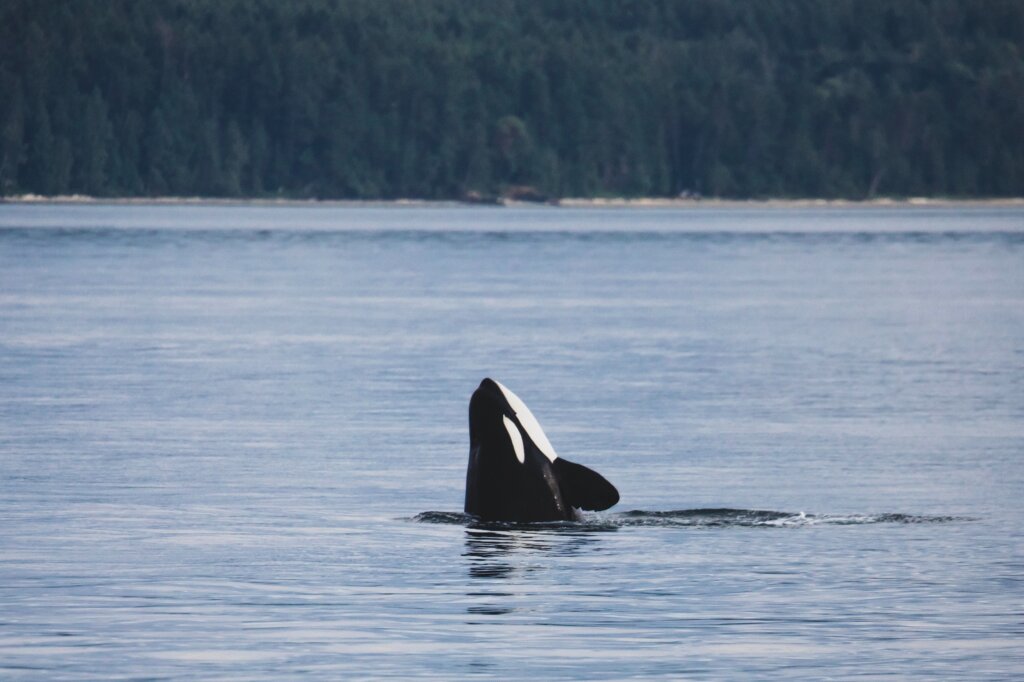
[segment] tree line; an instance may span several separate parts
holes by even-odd
[[[546,196],[675,196],[682,193],[727,197],[1024,196],[1024,2],[1009,0],[358,0],[4,0],[0,5],[0,194],[361,198],[494,196],[521,188]]]

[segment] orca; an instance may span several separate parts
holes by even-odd
[[[520,398],[503,385],[486,377],[473,394],[469,406],[470,450],[466,481],[465,512],[485,521],[526,522],[578,520],[577,509],[599,511],[615,505],[620,499],[615,487],[597,472],[558,456],[534,416]]]

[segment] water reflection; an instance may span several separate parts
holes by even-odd
[[[515,528],[501,529],[480,526],[466,528],[466,550],[463,555],[468,558],[470,576],[476,578],[506,578],[517,572],[528,572],[536,570],[544,566],[533,561],[540,554],[559,556],[569,556],[577,554],[598,543],[601,532],[614,532],[616,527],[589,528],[585,526],[559,527],[525,530]]]
[[[497,578],[508,578],[514,571],[514,567],[502,558],[510,551],[510,538],[507,533],[473,530],[466,529],[466,549],[464,556],[469,557],[469,577],[486,579]]]
[[[517,594],[510,589],[515,581],[543,571],[553,559],[592,550],[598,544],[600,534],[577,527],[554,526],[549,528],[538,529],[534,526],[527,530],[513,526],[492,527],[481,525],[465,528],[465,551],[462,555],[467,558],[469,578],[481,586],[466,593],[472,603],[467,607],[467,614],[475,616],[492,616],[514,614]],[[489,581],[482,585],[474,581]]]

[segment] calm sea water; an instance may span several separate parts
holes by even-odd
[[[0,208],[0,677],[6,680],[462,678],[846,679],[859,677],[1011,679],[1024,670],[1024,209],[581,210],[558,209],[4,206]],[[497,377],[527,401],[560,454],[603,472],[622,492],[619,506],[574,525],[481,526],[462,516],[469,395],[483,376]]]

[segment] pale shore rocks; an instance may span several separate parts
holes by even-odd
[[[546,205],[567,208],[619,208],[642,209],[731,208],[768,209],[878,207],[890,208],[951,207],[1024,207],[1024,197],[960,199],[919,197],[903,198],[877,198],[868,200],[779,198],[775,199],[665,198],[660,197],[632,198],[567,198],[547,200]],[[450,207],[482,203],[477,201],[403,199],[387,200],[329,200],[307,199],[181,197],[94,197],[78,194],[54,196],[26,194],[0,197],[0,203],[35,204],[113,204],[136,205],[215,205],[385,207]],[[537,205],[536,201],[521,201],[505,198],[492,204],[499,206],[518,206]]]

